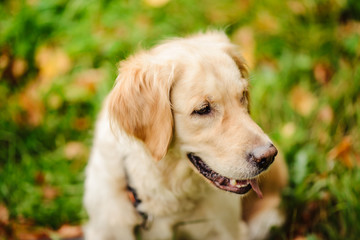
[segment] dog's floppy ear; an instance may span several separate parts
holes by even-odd
[[[120,64],[120,72],[115,85],[108,98],[108,109],[113,128],[115,123],[118,126],[128,134],[137,138],[144,142],[154,159],[159,160],[165,156],[172,137],[173,125],[173,120],[170,99],[170,91],[173,79],[173,71],[171,66],[163,66],[155,63],[152,58],[144,53],[132,57]]]

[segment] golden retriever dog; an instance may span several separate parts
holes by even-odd
[[[261,239],[267,236],[271,226],[281,224],[284,220],[283,214],[278,208],[280,201],[280,192],[286,183],[287,172],[283,161],[278,159],[273,163],[277,150],[270,139],[251,118],[249,112],[249,86],[247,69],[237,47],[231,43],[224,33],[213,31],[184,38],[172,39],[157,46],[150,50],[140,52],[121,62],[116,84],[106,99],[97,123],[91,156],[86,171],[84,204],[89,216],[89,221],[85,228],[85,239],[119,239],[123,240],[142,239],[213,239],[220,240],[243,239]],[[249,198],[241,204],[241,197],[251,191],[255,196],[247,194]]]

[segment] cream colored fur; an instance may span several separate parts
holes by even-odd
[[[242,222],[241,215],[240,195],[226,192],[215,187],[199,174],[185,155],[190,152],[198,154],[215,171],[226,177],[240,179],[254,178],[258,170],[245,159],[247,152],[253,148],[272,142],[256,123],[250,118],[248,110],[248,88],[247,73],[244,63],[235,46],[231,44],[225,34],[217,32],[210,32],[183,39],[170,40],[148,51],[143,51],[122,62],[116,84],[106,100],[97,122],[92,152],[86,171],[84,204],[89,215],[89,221],[85,229],[86,239],[117,239],[128,240],[135,239],[134,228],[141,223],[142,219],[130,201],[126,191],[127,183],[134,187],[142,202],[137,209],[146,212],[154,219],[149,230],[141,229],[142,239],[172,239],[175,233],[179,239],[215,239],[219,240],[244,239],[255,239],[266,236],[271,225],[283,222],[281,213],[277,208],[278,202],[266,205],[263,211],[267,219],[254,220]],[[208,116],[198,116],[191,113],[208,103],[212,104],[213,110]],[[282,187],[273,192],[278,197]],[[256,228],[257,223],[262,224],[260,228]]]

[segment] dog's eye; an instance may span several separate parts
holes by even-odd
[[[209,114],[211,111],[211,107],[209,103],[207,103],[200,108],[201,109],[194,110],[192,114],[203,115]]]

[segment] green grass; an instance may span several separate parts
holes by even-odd
[[[283,228],[274,230],[272,239],[290,239],[301,236],[311,239],[357,239],[360,234],[360,205],[358,199],[360,192],[360,18],[360,3],[355,0],[277,1],[273,0],[259,1],[173,0],[158,8],[146,5],[143,1],[45,0],[32,1],[10,0],[0,4],[0,204],[9,210],[10,224],[0,223],[0,234],[10,236],[12,223],[28,221],[33,225],[56,229],[66,223],[79,225],[87,218],[81,203],[83,189],[84,169],[91,144],[93,125],[102,100],[111,87],[116,76],[116,63],[141,47],[147,48],[168,37],[181,36],[208,29],[224,29],[236,43],[247,42],[242,48],[251,66],[252,116],[282,150],[289,165],[290,185],[284,192],[283,206],[287,214],[287,223]]]

